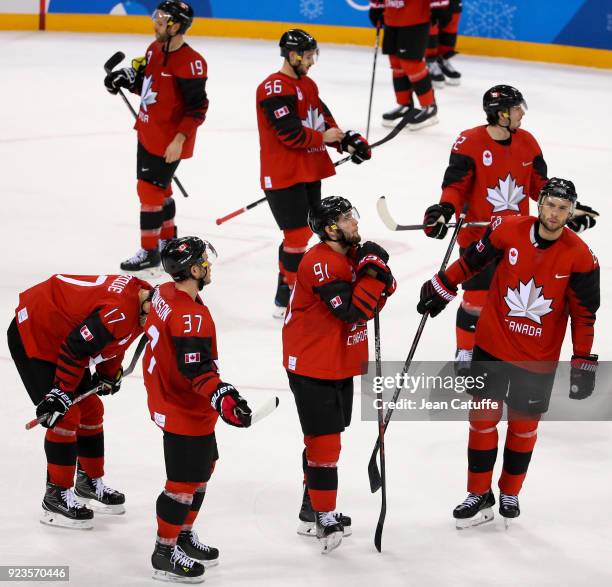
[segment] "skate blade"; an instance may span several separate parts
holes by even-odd
[[[339,546],[342,541],[343,535],[342,533],[338,531],[331,534],[324,538],[319,539],[321,546],[321,554],[328,554]]]
[[[461,83],[460,79],[446,78],[445,83],[450,86],[459,86]]]
[[[131,275],[140,278],[148,278],[152,279],[156,278],[160,278],[165,274],[161,265],[160,266],[148,268],[140,270],[136,270],[130,271],[121,269],[121,273],[127,275]]]
[[[313,522],[300,521],[297,531],[299,535],[314,537],[316,537],[315,523]],[[343,537],[348,537],[352,535],[352,531],[351,526],[345,526],[343,532]]]
[[[43,509],[40,519],[40,522],[46,525],[81,530],[89,530],[94,528],[93,519],[87,520],[73,520],[63,515],[48,511]]]
[[[504,518],[504,523],[506,531],[507,530],[510,528],[512,518]]]
[[[218,558],[216,559],[207,560],[195,559],[206,568],[208,568],[216,566],[220,563]]]
[[[393,120],[388,120],[382,119],[382,126],[388,128],[394,128],[398,124],[401,119],[401,117],[398,118]]]
[[[485,508],[474,516],[470,518],[462,519],[456,519],[456,528],[459,530],[481,525],[489,522],[494,519],[494,514],[492,508]]]
[[[436,89],[442,89],[444,88],[446,84],[445,81],[433,81],[432,79],[432,86]]]
[[[110,515],[122,515],[126,512],[124,504],[116,504],[110,505],[100,502],[95,499],[91,498],[85,498],[81,496],[77,495],[80,501],[84,503],[87,507],[97,514]]]
[[[170,572],[161,570],[153,569],[152,578],[156,580],[168,582],[194,584],[201,583],[205,581],[204,574],[199,576],[191,577],[184,577],[178,576]]]
[[[423,122],[415,124],[408,124],[407,127],[409,131],[417,131],[427,127],[432,126],[439,123],[439,119],[436,115]]]

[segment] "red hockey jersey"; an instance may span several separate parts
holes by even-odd
[[[212,434],[219,414],[211,406],[211,397],[220,382],[217,365],[217,347],[215,326],[210,313],[199,297],[195,301],[186,293],[176,288],[174,281],[157,287],[152,300],[152,307],[145,325],[145,331],[149,340],[143,359],[144,380],[148,396],[148,406],[152,420],[161,428],[172,433],[197,436]]]
[[[377,304],[382,308],[384,283],[368,275],[356,276],[353,250],[349,251],[349,256],[338,253],[325,243],[320,243],[309,250],[304,256],[298,268],[296,285],[292,293],[283,329],[283,366],[289,371],[302,375],[321,379],[338,380],[363,373],[363,364],[368,362],[367,321],[373,317],[374,308]]]
[[[430,0],[385,0],[384,21],[386,25],[396,27],[410,26],[429,22],[431,13],[430,6]]]
[[[138,293],[142,289],[152,289],[149,284],[129,275],[67,275],[57,274],[21,293],[16,311],[17,326],[28,357],[44,360],[57,365],[55,384],[65,391],[72,392],[79,386],[85,368],[92,362],[96,364],[96,370],[111,377],[117,373],[127,349],[143,330],[140,324],[141,306]]]
[[[260,144],[260,178],[262,190],[273,190],[285,188],[299,183],[317,181],[335,174],[335,170],[323,140],[323,133],[327,128],[338,127],[329,110],[319,97],[318,89],[314,81],[305,75],[297,80],[278,71],[269,76],[258,86],[256,94],[256,105]]]
[[[441,202],[451,203],[458,215],[466,201],[469,205],[466,221],[491,221],[494,216],[519,215],[529,215],[529,198],[536,200],[547,176],[547,168],[537,141],[529,132],[519,129],[511,136],[511,141],[501,143],[492,139],[486,129],[486,124],[462,132],[456,140],[451,150],[450,160],[443,179]],[[460,247],[467,247],[470,243],[479,239],[485,232],[485,228],[469,228],[461,231],[458,240]]]
[[[136,89],[140,92],[141,99],[140,108],[135,126],[138,132],[138,139],[148,152],[158,156],[163,156],[167,147],[179,132],[187,137],[182,148],[181,159],[190,158],[193,154],[197,128],[204,121],[208,105],[205,87],[207,79],[207,64],[203,57],[186,43],[177,50],[167,54],[167,62],[164,66],[163,43],[154,42],[148,47],[146,55],[147,63],[141,83]]]
[[[594,333],[595,316],[600,300],[598,261],[585,243],[569,229],[565,228],[557,241],[545,241],[537,235],[537,219],[532,217],[506,217],[496,219],[480,241],[471,245],[461,258],[450,266],[445,272],[449,281],[454,285],[469,279],[490,262],[498,260],[496,271],[476,329],[475,344],[493,356],[509,362],[534,361],[558,361],[568,321],[570,316],[574,354],[583,356],[590,355]]]

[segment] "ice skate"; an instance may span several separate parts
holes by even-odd
[[[432,84],[435,89],[440,89],[445,87],[445,77],[439,64],[437,60],[433,59],[427,61],[427,65]]]
[[[40,520],[43,524],[75,529],[93,529],[93,510],[87,508],[84,504],[77,500],[71,488],[65,489],[51,483],[47,482],[45,495],[42,504],[43,511]]]
[[[413,131],[419,130],[437,124],[439,121],[437,117],[437,106],[435,103],[422,109],[415,109],[410,113],[407,125],[408,130]]]
[[[457,376],[466,376],[470,375],[471,371],[471,366],[473,354],[473,349],[463,349],[457,348],[454,361],[454,371]]]
[[[146,250],[141,248],[130,258],[122,262],[120,266],[121,270],[128,273],[143,272],[142,275],[148,275],[153,277],[161,275],[161,263],[160,252],[158,248],[149,250]]]
[[[520,514],[518,496],[506,494],[500,491],[500,498],[499,513],[504,519],[505,528],[508,528],[512,519],[517,518]]]
[[[156,542],[155,549],[152,555],[151,560],[153,571],[152,577],[157,580],[182,583],[200,583],[204,581],[204,577],[205,567],[194,559],[187,556],[180,546],[166,545]]]
[[[204,544],[200,542],[197,534],[192,530],[185,530],[180,532],[177,542],[177,545],[190,557],[200,562],[206,567],[216,566],[219,562],[219,553],[218,549]]]
[[[399,123],[400,119],[404,117],[408,113],[414,109],[414,105],[412,103],[408,105],[400,105],[393,109],[387,112],[383,113],[382,118],[382,125],[385,127],[393,128]]]
[[[102,478],[97,478],[93,479],[87,476],[85,472],[79,469],[77,472],[77,477],[75,487],[75,495],[81,499],[93,512],[101,514],[120,515],[125,513],[125,495],[109,487],[104,484]]]
[[[481,495],[472,493],[469,494],[464,501],[453,510],[453,515],[456,521],[456,529],[465,529],[470,527],[480,525],[492,521],[494,517],[492,508],[495,504],[495,499],[491,489],[486,493]]]
[[[438,61],[439,67],[445,79],[445,83],[448,85],[455,86],[460,85],[461,81],[461,73],[456,70],[451,63],[450,58],[439,58]]]
[[[316,536],[315,517],[315,512],[313,511],[308,491],[305,486],[302,505],[299,514],[299,523],[297,533],[304,536]],[[332,512],[336,519],[343,527],[343,536],[347,537],[352,534],[351,523],[351,518],[341,513]]]
[[[322,554],[327,554],[339,546],[343,537],[343,526],[338,521],[334,512],[315,512],[315,519],[316,535],[321,546]]]

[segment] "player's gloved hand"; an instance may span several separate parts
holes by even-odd
[[[374,242],[370,241],[366,241],[358,247],[356,254],[356,261],[358,265],[363,258],[369,255],[374,255],[380,258],[386,264],[389,259],[389,255],[387,251],[381,246]]]
[[[598,364],[598,355],[579,356],[573,355],[571,360],[570,383],[570,389],[569,398],[578,400],[585,399],[591,395],[595,386],[596,372]]]
[[[102,386],[101,390],[97,392],[97,395],[102,396],[109,395],[113,395],[120,390],[123,374],[123,369],[120,367],[114,376],[110,376],[97,372],[92,377],[92,387]]]
[[[457,288],[451,285],[443,272],[440,272],[431,279],[425,282],[422,286],[420,293],[420,300],[417,306],[417,311],[421,314],[428,312],[432,318],[438,315],[447,305],[451,301],[456,297],[457,292]]]
[[[249,427],[251,424],[251,417],[252,413],[245,399],[241,397],[233,385],[221,382],[212,396],[211,401],[212,407],[217,411],[225,423],[238,427]]]
[[[435,204],[427,208],[424,215],[423,224],[428,225],[436,224],[434,226],[423,229],[427,237],[438,239],[442,239],[446,236],[448,229],[446,225],[454,214],[455,210],[453,205],[445,202],[439,204]]]
[[[369,14],[369,18],[371,22],[374,27],[379,28],[384,25],[384,0],[370,0]]]
[[[108,92],[112,94],[117,94],[120,88],[130,89],[135,85],[137,73],[133,68],[129,67],[130,68],[124,68],[110,72],[105,78],[104,81],[105,86]]]
[[[567,222],[567,226],[576,233],[580,233],[596,225],[596,218],[600,214],[590,207],[577,202],[576,205],[574,214],[571,219]]]
[[[36,416],[39,418],[46,415],[47,419],[42,421],[41,425],[46,428],[51,428],[57,424],[63,417],[74,402],[74,397],[72,393],[65,392],[57,388],[53,388],[47,393],[42,401],[36,406]]]
[[[341,145],[343,152],[347,152],[351,153],[351,160],[353,163],[360,164],[364,161],[371,159],[371,149],[369,144],[364,137],[355,131],[350,130],[346,131],[342,140]]]

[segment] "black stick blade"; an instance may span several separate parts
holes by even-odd
[[[380,489],[382,485],[382,479],[378,467],[376,460],[376,456],[378,452],[379,448],[378,439],[376,444],[368,465],[368,474],[371,492],[374,493]]]
[[[384,522],[384,517],[378,521],[375,533],[374,542],[376,548],[378,552],[382,552],[382,534]],[[381,515],[382,517],[382,512]]]
[[[125,59],[125,55],[122,51],[118,51],[107,60],[104,65],[104,69],[106,73],[110,73],[115,67]]]

